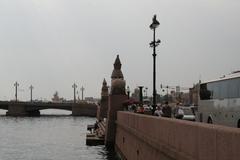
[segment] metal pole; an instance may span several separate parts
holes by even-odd
[[[146,97],[147,99],[147,95],[148,87],[145,88],[146,92]]]
[[[16,81],[14,85],[15,87],[15,99],[16,97],[15,101],[17,102],[17,88],[19,85],[17,81]]]
[[[32,85],[28,88],[30,88],[30,100],[32,103],[32,94],[33,86]]]
[[[156,107],[156,48],[155,33],[155,27],[153,30],[153,114],[154,114]]]
[[[169,85],[168,87],[167,85],[167,103],[169,101],[168,92]]]
[[[141,103],[142,105],[143,103],[143,96],[142,92],[143,86],[139,86],[139,100]]]
[[[15,93],[16,103],[17,101],[17,83],[16,81],[15,89]]]
[[[153,47],[153,55],[152,53],[153,57],[153,103],[152,107],[153,107],[152,111],[153,111],[152,113],[153,115],[156,109],[156,46],[160,44],[159,43],[162,41],[158,40],[156,42],[155,35],[156,28],[161,24],[157,21],[156,16],[157,15],[154,15],[152,23],[150,26],[150,27],[153,31],[153,40],[150,44],[150,47]]]
[[[82,102],[83,100],[83,93],[85,88],[83,86],[81,87],[82,97]]]

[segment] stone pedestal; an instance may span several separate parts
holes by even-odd
[[[8,116],[28,116],[28,112],[27,114],[26,108],[23,104],[13,103],[14,104],[9,104],[8,110],[6,114]]]
[[[7,116],[40,116],[40,111],[38,109],[34,110],[30,109],[30,111],[25,104],[19,103],[11,103],[13,104],[9,104],[8,111],[6,113]]]
[[[105,140],[105,145],[108,147],[114,147],[115,142],[116,130],[116,126],[115,122],[117,119],[117,111],[122,111],[123,109],[123,102],[127,100],[127,95],[111,95],[110,94],[108,103],[109,102],[108,106],[109,106],[108,110],[107,119],[106,133]]]
[[[108,106],[108,96],[104,97],[102,97],[100,104],[99,111],[99,115],[98,120],[104,120],[102,119],[107,118]]]
[[[96,115],[98,122],[101,118],[100,117],[100,105],[97,105],[97,117]]]

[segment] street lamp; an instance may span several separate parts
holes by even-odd
[[[83,93],[85,89],[83,86],[79,89],[81,89],[82,95],[82,102],[83,100]]]
[[[16,103],[17,101],[17,89],[19,85],[20,84],[16,81],[14,84],[15,88],[15,93]]]
[[[34,87],[33,87],[31,84],[29,88],[30,90],[30,102],[32,102],[32,91]]]
[[[138,86],[139,88],[139,100],[142,105],[143,102],[143,93],[142,95],[143,86]]]
[[[145,87],[146,99],[147,97],[147,95],[148,87]]]
[[[130,89],[128,85],[127,87],[127,92],[128,100],[130,97]]]
[[[150,47],[154,48],[153,49],[153,55],[152,53],[153,57],[153,103],[152,108],[153,106],[152,114],[154,114],[156,107],[156,47],[162,42],[158,39],[156,42],[155,36],[155,32],[156,28],[161,24],[157,21],[156,16],[155,14],[152,19],[152,24],[150,25],[150,29],[154,30],[153,31],[153,40],[150,44]]]
[[[74,90],[74,105],[76,102],[76,91],[77,85],[74,83],[72,86],[72,87]]]

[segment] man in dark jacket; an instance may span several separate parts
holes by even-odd
[[[168,100],[166,103],[165,101],[165,105],[162,110],[163,114],[163,117],[171,118],[172,113],[172,109],[171,108],[168,104]]]

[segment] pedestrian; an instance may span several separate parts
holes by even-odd
[[[163,113],[163,117],[171,118],[172,110],[170,106],[168,105],[168,101],[166,101],[164,106],[162,110]]]
[[[98,127],[98,122],[96,121],[94,125],[94,130],[97,130],[99,126]]]
[[[136,105],[134,103],[131,107],[131,110],[134,112],[136,112]]]
[[[144,114],[144,108],[142,104],[140,104],[140,105],[137,109],[137,113]]]
[[[181,108],[179,103],[177,103],[174,109],[174,117],[178,119],[182,119],[184,115],[184,112],[182,108]]]
[[[163,113],[162,114],[162,110],[160,106],[158,106],[156,111],[154,113],[155,116],[157,116],[161,117]]]

